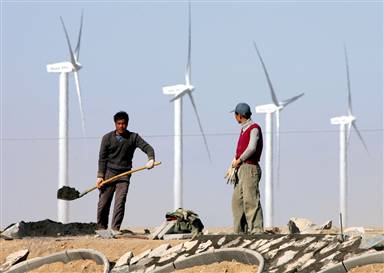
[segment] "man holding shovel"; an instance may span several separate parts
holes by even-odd
[[[111,227],[113,231],[119,231],[124,216],[126,199],[130,181],[130,175],[124,176],[120,178],[113,183],[103,185],[104,180],[125,172],[132,168],[132,159],[136,148],[141,149],[148,157],[147,169],[153,168],[155,163],[155,156],[154,149],[136,133],[127,130],[129,118],[126,112],[121,111],[114,115],[115,130],[112,131],[103,136],[100,148],[98,166],[98,171],[96,185],[99,190],[99,198],[97,212],[97,224],[99,229],[107,229],[110,207],[115,193],[115,201]]]

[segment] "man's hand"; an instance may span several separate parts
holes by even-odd
[[[99,189],[103,186],[101,185],[104,180],[103,178],[98,178],[96,182],[96,187]]]
[[[155,161],[152,159],[151,159],[147,162],[146,167],[148,170],[153,168],[154,166]]]
[[[237,159],[238,160],[234,159],[232,162],[232,167],[234,168],[238,168],[242,163],[243,162],[239,159],[241,158]]]

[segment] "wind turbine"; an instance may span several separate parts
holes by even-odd
[[[77,94],[80,110],[83,134],[85,136],[85,121],[80,89],[80,86],[78,72],[82,67],[79,61],[80,46],[81,40],[83,21],[83,13],[81,16],[80,28],[76,47],[74,52],[72,49],[68,34],[62,16],[60,18],[65,34],[70,54],[70,62],[61,62],[47,65],[47,71],[51,73],[60,73],[59,86],[59,153],[58,184],[58,189],[64,186],[68,186],[68,107],[68,73],[74,73]],[[69,219],[69,203],[70,202],[58,199],[58,221],[64,223],[68,223]]]
[[[350,81],[349,66],[347,52],[345,45],[344,47],[345,58],[346,66],[347,82],[348,100],[348,115],[331,118],[331,124],[335,125],[339,125],[339,132],[340,150],[339,154],[340,166],[339,172],[340,180],[339,191],[340,189],[340,211],[342,215],[342,223],[347,226],[348,217],[347,206],[347,195],[348,191],[347,182],[347,153],[349,141],[351,130],[351,126],[354,128],[358,136],[366,151],[368,152],[368,149],[361,134],[356,125],[356,118],[353,114],[352,109],[352,102]]]
[[[273,158],[273,125],[272,114],[275,113],[276,121],[276,136],[277,146],[279,149],[280,141],[279,133],[280,127],[280,113],[286,106],[300,98],[304,93],[298,95],[288,99],[281,101],[278,100],[275,92],[270,78],[264,62],[261,55],[255,42],[253,42],[254,46],[263,68],[268,84],[270,90],[273,103],[265,105],[257,106],[255,109],[257,113],[262,113],[266,114],[265,144],[266,155],[265,156],[265,217],[264,221],[266,227],[273,227]],[[277,151],[278,162],[279,164],[280,153],[278,148]],[[278,164],[277,175],[279,177],[279,166]]]
[[[174,103],[174,179],[174,210],[183,207],[183,153],[182,134],[183,130],[182,121],[182,101],[184,96],[188,95],[195,113],[200,131],[203,137],[205,147],[208,154],[209,160],[211,160],[210,152],[208,147],[207,140],[204,133],[201,122],[192,93],[195,89],[191,82],[191,6],[189,2],[188,11],[189,20],[188,35],[188,55],[185,76],[185,84],[181,84],[163,87],[163,94],[175,96],[169,101]]]

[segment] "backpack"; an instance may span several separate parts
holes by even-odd
[[[176,221],[176,222],[173,229],[173,233],[192,233],[194,237],[201,234],[204,227],[204,226],[199,217],[195,212],[181,208],[180,208],[175,211],[166,213],[166,217],[167,221],[177,220]]]

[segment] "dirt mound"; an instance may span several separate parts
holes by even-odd
[[[18,223],[11,225],[4,230],[2,234],[6,235],[8,230],[13,229],[12,234],[15,234],[11,237],[19,237],[17,238],[26,237],[43,237],[47,236],[51,237],[64,236],[87,235],[91,234],[95,234],[96,227],[96,223],[72,223],[64,224],[50,220],[50,219],[34,222],[26,222],[22,221]]]

